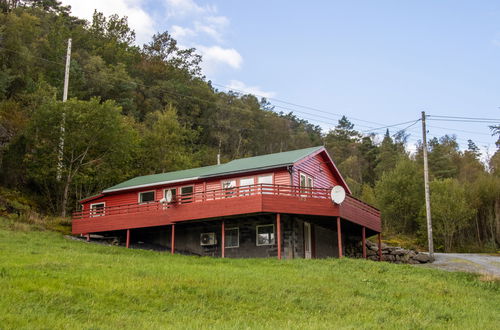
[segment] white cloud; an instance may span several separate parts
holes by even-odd
[[[273,98],[276,94],[277,93],[270,91],[265,91],[260,88],[262,87],[256,86],[248,86],[243,82],[236,80],[231,80],[228,86],[227,85],[228,88],[237,92],[243,92],[247,93],[252,94],[258,97]]]
[[[207,23],[218,26],[223,27],[229,25],[229,20],[227,17],[223,16],[207,16],[205,19]]]
[[[216,27],[209,25],[204,24],[199,22],[195,22],[195,30],[196,32],[203,33],[211,37],[215,40],[218,41],[222,41],[222,35],[221,33]]]
[[[206,5],[200,5],[194,0],[156,0],[159,6],[164,5],[162,13],[167,13],[169,26],[168,30],[179,43],[180,47],[188,48],[195,47],[203,57],[202,67],[205,75],[211,75],[222,69],[239,69],[242,65],[243,59],[240,53],[235,49],[224,45],[224,37],[230,25],[230,20],[226,17],[218,14],[216,6]],[[66,5],[71,5],[73,15],[91,21],[94,9],[107,15],[117,14],[122,17],[127,16],[130,27],[136,32],[136,44],[141,45],[150,41],[153,34],[160,30],[165,31],[166,21],[159,16],[158,12],[148,12],[144,9],[150,0],[61,0]]]
[[[94,10],[101,12],[107,16],[114,14],[117,14],[122,17],[127,15],[128,19],[129,25],[136,33],[136,41],[140,44],[150,41],[153,34],[155,33],[154,22],[151,16],[140,7],[144,4],[145,0],[115,0],[111,1],[95,0],[62,0],[63,5],[71,5],[73,15],[91,21]]]
[[[222,66],[228,66],[234,69],[238,69],[241,67],[243,60],[242,56],[240,55],[238,51],[232,48],[223,48],[219,46],[212,46],[208,47],[199,45],[195,47],[199,51],[203,58],[202,66],[204,73],[208,75],[213,73]]]
[[[204,5],[200,5],[194,0],[165,0],[165,7],[169,23],[172,24],[168,29],[174,38],[179,42],[179,46],[186,48],[194,47],[203,58],[201,66],[204,74],[210,76],[223,69],[239,69],[243,63],[243,59],[241,55],[236,49],[225,46],[224,36],[228,30],[231,21],[226,17],[218,14],[216,6]]]
[[[189,28],[185,28],[177,25],[173,25],[170,30],[170,35],[171,33],[172,37],[178,41],[188,40],[192,37],[196,36],[197,32]]]
[[[200,6],[192,0],[166,0],[167,6],[167,12],[169,17],[183,18],[187,16],[198,15],[212,12],[217,10],[213,7],[208,6],[204,7]]]

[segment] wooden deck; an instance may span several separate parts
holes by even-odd
[[[334,204],[330,198],[330,193],[329,189],[313,188],[302,188],[295,186],[264,184],[259,184],[223,190],[214,190],[186,195],[177,195],[172,203],[153,202],[144,204],[131,204],[109,207],[96,211],[86,210],[74,213],[72,220],[72,233],[79,234],[166,225],[184,221],[197,220],[206,220],[223,217],[259,213],[277,213],[340,217],[370,229],[376,232],[381,232],[380,212],[369,205],[350,196],[340,205]]]

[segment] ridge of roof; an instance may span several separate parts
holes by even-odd
[[[323,148],[323,146],[317,146],[308,148],[251,157],[236,159],[224,164],[207,166],[183,170],[142,176],[136,177],[103,190],[102,193],[133,189],[161,184],[172,183],[213,177],[245,171],[254,171],[262,169],[269,169],[289,165],[294,163]]]

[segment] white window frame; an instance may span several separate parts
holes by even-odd
[[[249,177],[239,178],[240,182],[239,186],[242,187],[240,186],[245,186],[254,185],[255,183],[255,177],[251,176],[253,177]],[[243,180],[251,180],[252,182],[253,183],[243,185],[241,182]]]
[[[269,183],[266,182],[265,184],[273,184],[274,180],[274,175],[272,172],[271,174],[259,175],[257,179],[257,183],[259,184],[262,183],[261,180],[261,178],[264,178],[271,177],[271,182]]]
[[[252,194],[252,192],[255,193],[254,191],[255,187],[254,188],[255,182],[255,177],[251,176],[253,177],[247,177],[241,178],[239,179],[240,195],[244,196]],[[243,185],[241,182],[243,181],[241,180],[251,180],[252,182],[253,183]]]
[[[267,224],[265,225],[257,225],[256,228],[256,246],[270,246],[275,245],[276,240],[276,236],[274,224]],[[272,242],[264,244],[259,244],[259,228],[264,227],[270,227],[271,225],[273,229],[272,234],[273,232],[273,238]]]
[[[299,186],[302,188],[314,188],[314,177],[304,172],[300,172],[299,181]],[[301,186],[302,177],[304,177],[305,178],[306,186]],[[307,180],[310,179],[311,181],[311,186],[307,186]]]
[[[237,245],[233,246],[224,246],[224,248],[239,248],[240,244],[239,245],[240,241],[239,227],[233,227],[229,228],[225,228],[225,232],[224,232],[225,238],[226,238],[227,237],[226,232],[225,234],[226,231],[231,230],[237,230]],[[225,245],[227,242],[227,240],[225,239]]]
[[[173,193],[173,197],[172,202],[175,202],[177,199],[177,194],[178,188],[176,187],[172,187],[170,188],[165,188],[163,191],[163,198],[167,197],[166,196],[166,192],[170,190],[174,190],[176,191],[174,195]]]
[[[107,202],[99,202],[95,203],[91,203],[89,207],[90,215],[90,217],[96,217],[103,216],[105,215],[106,203]],[[93,206],[96,205],[101,205],[99,204],[103,204],[103,206],[102,213],[94,213]]]
[[[237,183],[238,185],[237,179],[223,179],[225,180],[221,180],[221,189],[223,190],[223,194],[225,198],[236,197],[234,196],[236,192],[235,191],[237,188]],[[234,182],[234,186],[232,187],[226,188],[225,189],[224,184],[228,182]]]
[[[138,192],[138,203],[140,204],[144,204],[151,203],[156,201],[156,191],[154,190],[150,190],[148,191],[144,191]],[[153,200],[151,201],[147,201],[145,202],[141,201],[141,194],[147,193],[151,193],[149,192],[153,192]]]
[[[270,173],[272,174],[259,175],[257,178],[257,184],[261,185],[262,183],[262,186],[258,186],[261,191],[262,194],[271,194],[273,190],[273,188],[265,185],[272,185],[274,182],[274,173]],[[265,182],[261,182],[262,177],[263,178],[267,178],[270,177],[271,179],[269,183]]]

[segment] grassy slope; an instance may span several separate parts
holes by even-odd
[[[161,253],[103,246],[68,240],[54,232],[18,232],[0,228],[0,328],[63,328],[123,328],[218,327],[298,328],[367,327],[411,328],[428,327],[492,328],[500,324],[500,299],[498,282],[482,282],[472,275],[358,260],[301,260],[283,261],[259,259],[241,260],[172,256]]]

